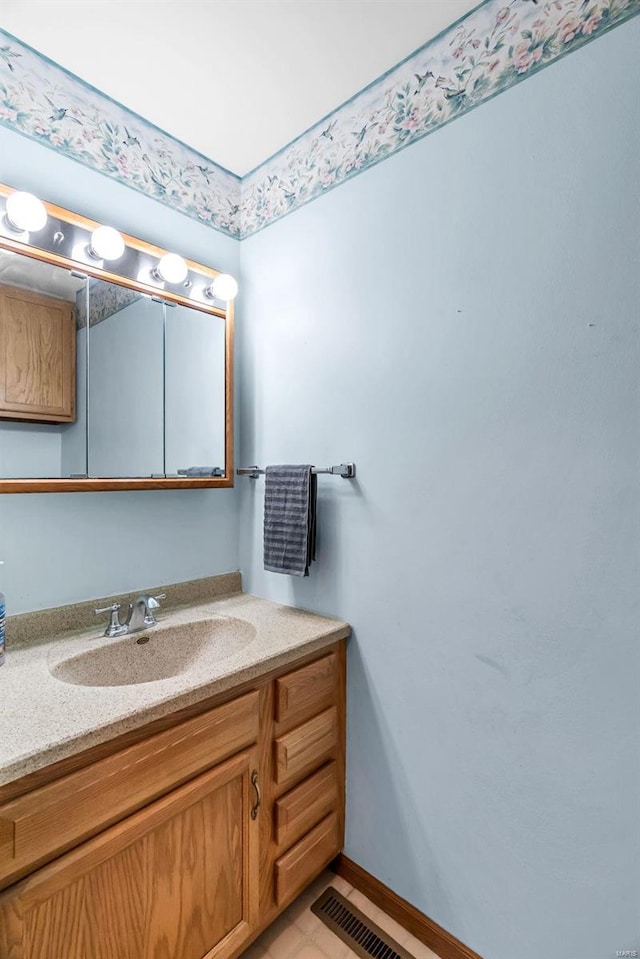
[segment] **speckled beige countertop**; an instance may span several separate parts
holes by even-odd
[[[41,627],[35,643],[21,642],[12,648],[9,641],[5,665],[0,668],[0,701],[2,708],[3,735],[0,739],[0,786],[6,783],[177,710],[244,683],[351,634],[347,623],[273,603],[241,592],[172,609],[165,604],[158,614],[157,628],[114,640],[101,635],[108,620],[46,638]],[[177,674],[164,679],[128,685],[87,686],[63,681],[52,673],[68,671],[70,661],[94,649],[108,662],[104,648],[114,644],[114,655],[133,656],[136,650],[148,651],[156,629],[156,646],[165,632],[169,638],[171,626],[179,628],[169,640],[175,649]],[[179,648],[181,629],[190,634],[198,633],[198,642],[186,653]],[[149,635],[149,645],[134,645],[139,637]],[[215,641],[208,643],[208,629]],[[239,644],[234,637],[243,636]]]

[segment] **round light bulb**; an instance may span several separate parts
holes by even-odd
[[[183,282],[188,277],[188,266],[184,259],[179,255],[172,253],[166,253],[160,260],[157,266],[157,271],[161,278],[168,283],[175,284]]]
[[[234,299],[238,292],[238,284],[234,277],[228,274],[219,274],[214,280],[210,287],[212,296],[219,300],[230,301]]]
[[[27,192],[18,191],[11,194],[6,200],[6,213],[10,226],[20,232],[37,232],[44,228],[47,221],[47,213],[44,205],[36,196]]]
[[[108,226],[99,226],[91,233],[90,248],[90,252],[97,258],[103,260],[117,260],[122,256],[125,250],[125,243],[123,238],[119,232],[113,228]]]

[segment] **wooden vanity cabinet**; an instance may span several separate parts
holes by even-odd
[[[326,650],[323,655],[275,679],[264,692],[261,727],[264,731],[270,723],[270,735],[263,744],[262,767],[265,773],[266,801],[271,813],[261,820],[261,918],[266,926],[303,890],[342,849],[344,837],[345,741],[345,643],[341,642]]]
[[[0,954],[7,959],[153,959],[166,956],[184,959],[226,959],[247,941],[258,920],[258,834],[250,814],[250,779],[258,754],[250,749],[193,780],[37,872],[12,893],[6,893],[2,908],[3,930],[0,934]]]
[[[74,306],[69,302],[12,286],[0,285],[0,419],[25,420],[58,423],[74,422],[76,418],[76,335]]]
[[[0,787],[0,887],[8,886],[0,895],[0,959],[234,959],[342,849],[344,823],[344,787],[345,649],[344,640],[236,691],[233,697],[201,704],[126,736],[109,751],[107,744],[58,764],[49,779],[45,770],[9,787]]]

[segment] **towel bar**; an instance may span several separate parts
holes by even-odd
[[[353,479],[356,475],[356,467],[355,463],[344,463],[339,465],[328,467],[312,467],[313,474],[329,474],[338,475],[346,479]],[[257,479],[260,475],[264,474],[265,471],[257,466],[253,466],[246,468],[239,468],[235,470],[238,476],[247,476],[253,479]]]

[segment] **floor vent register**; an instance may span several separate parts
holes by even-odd
[[[380,928],[332,887],[328,887],[311,907],[311,911],[317,916],[361,959],[415,959],[410,953],[391,938]]]

